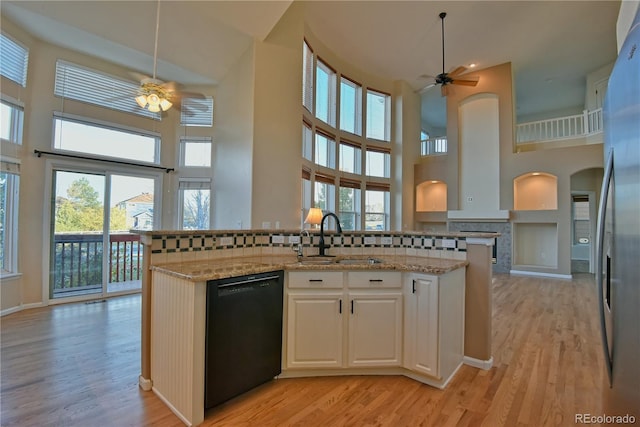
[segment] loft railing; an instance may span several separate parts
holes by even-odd
[[[54,253],[52,270],[53,294],[59,296],[64,293],[80,291],[89,291],[102,288],[103,265],[102,261],[104,252],[103,234],[97,233],[77,233],[71,234],[63,233],[54,235]],[[109,271],[107,278],[111,283],[141,280],[142,253],[143,247],[140,243],[140,236],[126,233],[109,235],[108,259],[107,263]]]
[[[587,136],[602,132],[603,120],[601,108],[592,111],[584,110],[582,114],[524,123],[516,125],[516,139],[517,143],[539,142],[566,139]]]
[[[447,136],[441,137],[443,136],[426,139],[421,141],[421,156],[439,155],[447,153]]]

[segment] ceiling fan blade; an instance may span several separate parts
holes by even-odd
[[[467,70],[466,67],[462,66],[459,66],[457,67],[448,73],[449,77],[454,77],[463,73]]]
[[[472,86],[476,86],[478,83],[478,79],[474,80],[462,79],[455,79],[450,83],[457,85]]]
[[[427,91],[436,85],[436,83],[434,82],[429,84],[428,84],[420,89],[414,92],[420,94],[421,94]]]
[[[134,79],[138,81],[141,81],[147,79],[151,79],[151,76],[145,75],[145,74],[133,71],[128,71],[128,74]]]

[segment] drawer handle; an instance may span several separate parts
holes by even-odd
[[[309,279],[309,282],[323,282],[323,279]]]
[[[369,282],[383,282],[383,279],[369,279]]]

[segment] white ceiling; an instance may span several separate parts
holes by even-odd
[[[406,80],[416,90],[425,85],[421,75],[436,75],[442,71],[440,24],[439,12],[446,11],[445,28],[446,69],[476,62],[481,69],[511,61],[514,72],[518,115],[538,114],[545,111],[575,108],[584,105],[586,74],[614,61],[616,56],[615,28],[620,2],[616,0],[596,1],[514,1],[304,1],[305,20],[311,31],[340,57],[371,73],[395,80]],[[290,5],[292,1],[161,1],[158,77],[186,84],[217,84],[255,39],[264,40]],[[103,58],[146,74],[152,72],[156,5],[153,1],[4,1],[0,2],[2,14],[34,35],[55,44]],[[442,102],[437,89],[426,92],[422,100],[429,120],[442,120]]]

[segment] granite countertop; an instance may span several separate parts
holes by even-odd
[[[407,271],[439,275],[467,266],[469,261],[440,258],[433,258],[414,256],[372,256],[377,262],[372,264],[368,263],[368,257],[357,257],[341,256],[332,258],[312,257],[305,257],[301,263],[293,256],[262,256],[256,257],[223,258],[214,260],[164,264],[151,266],[152,270],[194,282],[200,282],[279,270],[294,271],[317,271],[366,270]]]

